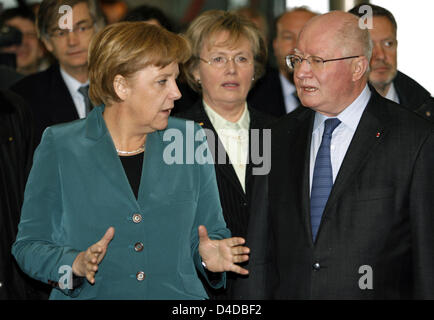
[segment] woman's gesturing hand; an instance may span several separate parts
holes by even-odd
[[[98,270],[98,266],[103,259],[107,251],[108,246],[114,236],[115,230],[113,227],[109,227],[104,236],[96,243],[89,247],[86,251],[80,252],[74,261],[72,266],[72,270],[75,275],[81,277],[86,277],[90,284],[95,284],[95,274]]]
[[[244,275],[248,275],[249,271],[235,264],[247,261],[250,257],[248,255],[250,251],[249,247],[242,246],[246,241],[240,237],[235,237],[219,240],[211,240],[208,236],[207,229],[203,226],[199,226],[198,230],[199,234],[199,253],[208,270],[214,272],[230,271]]]

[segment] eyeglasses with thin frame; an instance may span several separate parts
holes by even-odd
[[[221,55],[217,55],[219,56],[213,56],[208,60],[204,59],[201,57],[196,57],[199,59],[203,62],[204,62],[214,67],[219,68],[224,68],[227,64],[228,62],[232,60],[237,66],[242,67],[246,67],[252,64],[253,63],[252,59],[249,58],[242,55],[238,55],[234,57],[228,57]]]
[[[79,23],[71,30],[69,29],[63,29],[57,28],[50,32],[49,35],[50,37],[60,39],[65,39],[70,32],[72,32],[76,35],[78,36],[83,34],[87,34],[89,31],[93,29],[95,25],[95,21],[83,21]]]
[[[329,59],[325,60],[319,57],[315,56],[309,56],[308,58],[304,58],[298,55],[292,54],[289,55],[285,57],[285,58],[287,66],[291,69],[294,70],[300,67],[303,61],[307,61],[307,63],[311,66],[312,70],[318,71],[322,70],[324,64],[327,62],[343,60],[357,58],[361,56],[359,55],[355,56],[351,56],[339,58]]]

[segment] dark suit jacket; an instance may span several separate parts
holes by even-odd
[[[251,193],[262,194],[266,193],[264,177],[251,174],[254,166],[250,160],[246,170],[246,193],[244,192],[233,167],[229,162],[228,154],[219,155],[218,150],[225,150],[218,139],[220,147],[209,145],[214,159],[219,159],[222,156],[226,158],[226,164],[219,164],[215,161],[215,166],[217,181],[224,218],[233,236],[240,236],[246,238],[246,245],[250,247],[252,254],[246,267],[251,274],[247,277],[240,276],[233,273],[227,273],[227,291],[208,290],[211,299],[266,299],[268,294],[264,277],[266,273],[261,271],[268,267],[267,235],[266,219],[260,210],[266,210],[266,200],[262,197],[257,196],[253,199]],[[191,109],[176,116],[192,120],[211,130],[216,138],[219,137],[205,111],[201,101],[198,101]],[[273,117],[263,114],[256,110],[249,108],[250,116],[250,129],[266,129],[268,124],[275,119]],[[250,135],[249,146],[249,155],[252,148],[252,140]],[[262,144],[258,147],[262,151]],[[257,198],[257,202],[251,201]]]
[[[185,112],[194,106],[196,102],[200,99],[200,95],[192,89],[191,88],[186,82],[181,81],[177,81],[177,84],[180,91],[182,95],[180,99],[174,101],[174,107],[171,113],[172,115],[177,116],[177,114]]]
[[[16,237],[27,177],[32,164],[33,150],[33,128],[29,108],[19,96],[7,90],[0,90],[0,284],[0,300],[43,299],[48,298],[48,289],[42,285],[27,276],[21,271],[11,253],[11,247]]]
[[[428,100],[431,98],[431,94],[417,82],[403,73],[398,71],[397,75],[393,82],[399,98],[401,104],[418,113],[432,121],[434,120],[434,107],[427,104]],[[424,108],[422,106],[425,104]]]
[[[3,65],[0,65],[0,89],[7,89],[15,83],[23,78],[24,76],[18,73],[13,69]]]
[[[269,179],[270,216],[276,245],[276,264],[280,281],[275,290],[275,299],[377,299],[434,298],[434,126],[418,115],[380,96],[375,90],[371,88],[372,96],[366,108],[344,159],[325,208],[315,244],[312,240],[310,216],[309,174],[310,150],[314,112],[308,108],[299,110],[283,118],[272,127],[272,167]],[[364,276],[373,276],[373,290],[360,290],[359,281],[365,282]],[[372,275],[363,271],[364,266],[372,267]]]
[[[72,98],[60,73],[60,69],[58,65],[54,65],[46,70],[26,77],[11,87],[11,89],[24,98],[32,109],[35,123],[35,137],[36,145],[39,144],[42,134],[46,127],[51,126],[55,124],[73,121],[79,118],[77,111]]]
[[[417,111],[417,113],[425,115],[426,118],[433,122],[434,122],[434,98],[432,97],[426,101]]]
[[[279,77],[279,72],[277,69],[269,67],[264,76],[258,80],[254,87],[250,91],[247,100],[250,106],[264,113],[272,115],[276,117],[280,117],[286,114],[285,102],[284,101],[282,86]]]

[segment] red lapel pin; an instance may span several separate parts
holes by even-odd
[[[379,138],[381,134],[380,132],[377,132],[376,137]]]

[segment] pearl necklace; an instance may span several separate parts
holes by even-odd
[[[143,145],[143,146],[137,149],[138,150],[130,151],[123,151],[116,148],[117,153],[123,155],[128,155],[137,153],[142,152],[144,152],[145,148],[145,145]]]

